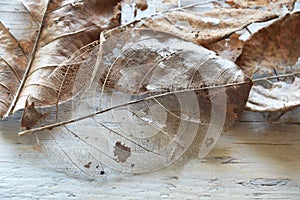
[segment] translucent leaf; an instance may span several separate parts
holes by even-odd
[[[73,77],[84,58],[85,53],[89,51],[87,45],[99,39],[99,35],[101,31],[119,25],[119,20],[115,8],[118,2],[117,0],[111,1],[97,1],[91,0],[77,1],[71,0],[55,1],[45,0],[41,1],[31,0],[23,0],[20,6],[29,17],[25,18],[31,21],[24,23],[25,28],[20,28],[32,31],[32,34],[26,34],[30,38],[25,38],[20,36],[16,37],[9,33],[7,28],[1,24],[0,29],[5,35],[1,36],[0,40],[1,46],[0,51],[5,69],[0,72],[0,76],[6,78],[0,80],[1,83],[4,87],[9,82],[10,86],[2,89],[1,93],[7,93],[10,98],[3,98],[0,116],[7,115],[17,110],[24,108],[26,100],[30,104],[34,101],[36,106],[54,105],[71,97],[69,90],[70,85],[72,85]],[[15,56],[17,51],[20,58]],[[19,59],[23,59],[21,64]]]
[[[237,60],[237,63],[248,76],[252,76],[255,81],[255,85],[251,91],[247,107],[248,108],[255,111],[277,111],[288,110],[296,106],[299,106],[299,81],[298,79],[300,71],[299,65],[300,51],[300,39],[299,35],[300,31],[300,12],[294,12],[296,13],[288,14],[265,28],[260,30],[249,38],[249,40],[245,42],[242,53]]]
[[[116,172],[143,173],[159,169],[168,165],[183,156],[198,153],[202,157],[209,153],[217,141],[223,129],[232,124],[241,114],[248,97],[248,93],[252,84],[235,64],[218,56],[213,52],[202,47],[169,34],[157,31],[133,29],[124,31],[120,28],[102,34],[99,47],[94,49],[79,69],[73,90],[77,91],[77,87],[81,88],[82,94],[73,97],[70,108],[63,111],[59,109],[60,122],[25,131],[20,134],[26,134],[36,131],[43,131],[36,134],[45,152],[53,162],[54,167],[76,176],[85,176],[94,178],[103,175],[113,176]]]

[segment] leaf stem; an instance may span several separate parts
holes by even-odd
[[[214,89],[218,88],[235,86],[239,85],[248,84],[251,82],[257,82],[270,79],[286,77],[294,76],[300,74],[300,72],[295,72],[297,73],[293,73],[282,75],[267,77],[255,79],[251,81],[250,79],[246,81],[235,83],[226,84],[203,87],[195,88],[189,88],[181,90],[167,92],[160,94],[155,95],[140,99],[135,100],[109,107],[105,109],[80,117],[48,125],[23,131],[17,134],[21,136],[33,133],[37,131],[40,131],[48,129],[53,129],[53,128],[65,125],[79,121],[96,116],[97,115],[110,111],[117,108],[134,104],[144,101],[151,100],[155,100],[156,98],[163,97],[168,95],[181,93],[186,92],[190,92],[203,90],[210,89]]]
[[[300,72],[295,72],[293,73],[285,74],[272,76],[268,77],[259,78],[251,80],[253,81],[251,82],[257,82],[264,81],[272,79],[277,79],[287,77],[295,76],[300,74]]]
[[[46,11],[43,14],[42,20],[37,34],[35,42],[33,47],[32,52],[25,71],[21,82],[10,106],[7,112],[4,116],[4,118],[8,117],[8,115],[12,113],[14,110],[18,100],[21,92],[23,89],[28,76],[32,65],[34,60],[40,38],[44,22],[45,21]],[[50,0],[48,0],[48,2],[46,8],[48,8],[50,3]]]
[[[234,83],[223,85],[210,86],[204,87],[194,88],[190,88],[181,90],[166,92],[164,93],[151,96],[140,99],[130,101],[126,103],[120,104],[103,109],[85,116],[80,117],[73,119],[68,120],[52,124],[40,127],[27,130],[18,133],[20,136],[29,134],[34,132],[43,130],[48,129],[52,129],[56,127],[61,126],[79,121],[96,116],[97,115],[107,112],[114,109],[138,103],[143,101],[152,100],[157,99],[155,98],[163,97],[168,95],[181,93],[186,92],[201,91],[199,90],[212,89],[225,87],[241,85],[250,83],[250,81],[243,81],[245,82]]]

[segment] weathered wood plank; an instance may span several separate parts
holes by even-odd
[[[299,125],[272,124],[264,122],[243,122],[239,123],[223,134],[214,150],[204,159],[191,158],[177,163],[163,170],[153,173],[100,182],[75,179],[50,169],[45,163],[38,152],[33,149],[34,138],[16,137],[17,121],[13,120],[8,120],[0,123],[0,199],[49,199],[53,198],[100,199],[114,199],[118,198],[127,199],[216,199],[300,199],[300,138]]]

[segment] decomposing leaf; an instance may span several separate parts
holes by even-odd
[[[237,63],[249,77],[253,77],[254,80],[259,79],[251,91],[247,108],[256,111],[273,111],[288,110],[296,106],[299,106],[299,79],[298,79],[300,71],[299,63],[300,53],[300,39],[299,35],[300,31],[300,12],[296,12],[291,14],[288,14],[267,27],[260,30],[249,38],[249,40],[245,42],[242,53],[237,60]],[[270,79],[271,76],[275,76],[275,78]]]
[[[265,28],[260,30],[249,38],[249,40],[245,42],[243,50],[242,55],[238,58],[237,63],[249,77],[256,73],[262,74],[274,75],[274,69],[283,71],[286,66],[291,66],[295,64],[298,60],[300,53],[299,43],[299,39],[300,19],[299,21],[300,16],[299,12],[295,12],[297,13],[289,14]]]
[[[291,109],[300,105],[300,78],[296,77],[292,83],[287,83],[283,81],[273,83],[270,87],[266,88],[260,85],[254,86],[251,91],[249,97],[247,104],[247,108],[256,111],[286,111]]]
[[[253,8],[257,9],[262,8],[267,9],[271,9],[275,10],[275,9],[279,10],[285,8],[290,10],[290,12],[293,8],[296,1],[297,0],[226,0],[225,2],[232,6],[232,7],[239,8]]]
[[[15,1],[7,1],[5,2],[1,2],[0,16],[0,20],[4,27],[6,28],[19,44],[26,56],[30,56],[33,46],[34,45],[36,36],[38,32],[38,23],[34,18],[28,11],[24,5],[19,2]]]
[[[130,15],[130,12],[134,12],[133,17],[129,17],[132,21],[134,19],[136,20],[142,17],[150,17],[151,14],[164,12],[172,10],[185,10],[194,11],[198,13],[205,12],[209,12],[218,9],[227,9],[232,10],[232,8],[236,8],[244,10],[246,12],[250,9],[257,12],[264,11],[269,11],[275,13],[279,15],[285,12],[293,10],[296,0],[277,0],[273,1],[265,0],[247,0],[243,1],[235,0],[231,1],[227,0],[212,0],[208,1],[186,0],[180,0],[182,1],[174,0],[169,0],[155,1],[147,0],[147,9],[143,11],[137,12],[137,9],[133,10],[127,9],[128,4],[132,7],[136,6],[138,0],[132,1],[126,0],[122,2],[122,7],[126,6],[125,7],[125,12],[122,14],[126,15],[126,19],[122,20],[128,22],[128,16]]]
[[[9,113],[25,107],[26,99],[30,104],[34,101],[36,106],[52,105],[65,100],[72,96],[68,91],[68,87],[73,84],[72,79],[81,62],[85,59],[84,55],[87,54],[82,49],[86,50],[87,45],[99,39],[99,35],[102,30],[114,27],[119,25],[119,16],[114,14],[118,12],[115,7],[119,1],[118,0],[110,1],[97,1],[93,0],[75,1],[66,0],[58,1],[38,1],[34,0],[30,1],[23,0],[23,4],[33,17],[33,24],[38,24],[38,30],[34,32],[34,40],[32,49],[25,47],[21,45],[23,41],[17,41],[9,34],[4,26],[1,26],[1,32],[6,32],[6,40],[1,39],[1,44],[8,41],[10,35],[8,46],[16,48],[0,48],[0,55],[6,55],[3,59],[6,63],[6,67],[19,72],[18,77],[14,74],[10,76],[8,81],[11,85],[9,91],[10,99],[3,99],[3,105],[1,115],[6,111],[8,116]],[[19,56],[16,58],[14,51],[19,52],[20,57],[26,57],[26,52],[24,49],[31,51],[26,62],[18,63]],[[7,76],[7,70],[4,70],[1,76]],[[1,79],[2,86],[6,84],[5,79]],[[76,60],[70,56],[76,52]],[[23,64],[16,67],[14,67],[18,64]]]
[[[130,16],[130,11],[127,7],[130,2],[125,1],[122,5],[124,9],[122,20],[125,24],[132,22],[128,24],[129,27],[144,28],[149,28],[153,30],[161,31],[179,36],[190,41],[203,45],[211,44],[228,37],[233,33],[244,28],[250,24],[257,22],[264,22],[285,14],[287,9],[281,8],[285,6],[292,8],[294,5],[295,1],[279,0],[275,2],[266,1],[263,3],[256,2],[257,6],[233,6],[232,1],[231,3],[223,0],[219,1],[205,1],[201,2],[193,0],[173,1],[168,0],[159,2],[153,1],[148,1],[148,8],[143,12]],[[253,1],[248,1],[247,5],[253,3]]]
[[[219,55],[224,58],[230,60],[234,62],[240,54],[241,54],[244,43],[241,39],[240,41],[240,34],[236,33],[233,34],[227,38],[215,43],[208,45],[203,45],[207,48],[214,51]]]
[[[129,25],[131,27],[133,26],[137,28],[146,28],[154,30],[161,31],[178,36],[189,41],[199,44],[210,44],[225,38],[235,32],[242,29],[250,24],[254,22],[266,21],[277,17],[282,13],[276,12],[259,10],[243,9],[229,9],[219,8],[221,9],[216,9],[206,12],[195,12],[184,10],[178,10],[166,12],[148,18],[144,18]]]
[[[1,40],[0,47],[0,93],[1,97],[0,102],[0,116],[2,117],[7,111],[12,101],[20,83],[25,70],[25,67],[28,60],[23,50],[19,44],[4,26],[0,21],[0,42]]]
[[[250,80],[245,77],[242,72],[234,63],[216,56],[215,53],[193,43],[172,35],[152,30],[134,29],[128,30],[116,29],[102,34],[99,48],[99,52],[93,52],[100,56],[91,55],[95,62],[89,61],[80,68],[74,85],[86,85],[80,97],[76,97],[69,112],[68,118],[64,121],[23,132],[24,134],[39,130],[45,130],[37,135],[46,152],[53,158],[53,162],[56,167],[76,176],[97,176],[103,172],[111,175],[111,170],[134,173],[141,173],[159,169],[173,162],[183,155],[198,152],[200,147],[200,156],[205,156],[215,145],[224,127],[228,127],[241,115],[252,84]],[[88,169],[86,163],[91,163]]]

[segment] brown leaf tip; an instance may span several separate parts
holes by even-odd
[[[131,151],[130,147],[125,146],[125,144],[123,144],[120,142],[116,142],[114,148],[114,152],[115,160],[122,163],[125,162],[126,162],[127,158],[131,155]]]
[[[35,106],[34,102],[29,103],[28,99],[27,98],[25,105],[25,107],[21,121],[21,129],[23,130],[27,130],[32,128],[40,122],[44,117],[44,115],[39,112],[35,107]]]

